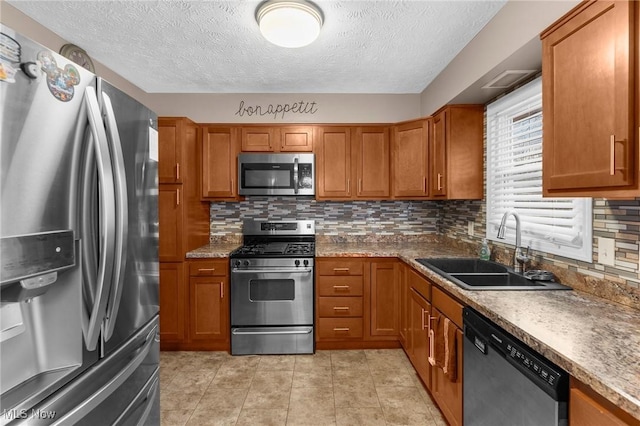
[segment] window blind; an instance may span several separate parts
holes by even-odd
[[[491,240],[515,243],[515,220],[510,218],[507,222],[506,240],[498,240],[496,236],[503,214],[509,210],[515,210],[521,218],[522,246],[577,259],[592,261],[592,219],[590,198],[542,198],[542,94],[541,79],[539,78],[487,106],[487,214],[486,237]]]

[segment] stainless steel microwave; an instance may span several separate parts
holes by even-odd
[[[265,154],[243,153],[238,155],[238,182],[240,195],[315,195],[315,158],[313,153],[299,153],[291,154],[279,153]]]

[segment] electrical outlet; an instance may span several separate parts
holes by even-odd
[[[474,235],[474,222],[472,221],[468,221],[468,236],[473,237]]]
[[[615,240],[610,238],[598,237],[598,262],[604,265],[615,266]]]

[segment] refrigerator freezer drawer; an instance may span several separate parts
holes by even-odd
[[[82,425],[111,424],[125,425],[132,424],[153,424],[155,418],[159,419],[159,357],[158,318],[157,316],[117,351],[97,364],[39,406],[29,411],[30,417],[22,420],[16,424],[42,425]]]

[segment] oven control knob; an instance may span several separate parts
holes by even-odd
[[[244,266],[247,267],[251,264],[250,263],[248,260],[245,260],[243,263]]]
[[[295,262],[294,262],[296,267],[299,266],[300,266],[300,262],[299,260],[295,260]]]
[[[305,259],[303,262],[303,263],[305,267],[308,266],[309,262],[309,261]]]
[[[234,263],[235,268],[236,267],[240,267],[241,263],[240,260],[236,260]]]

